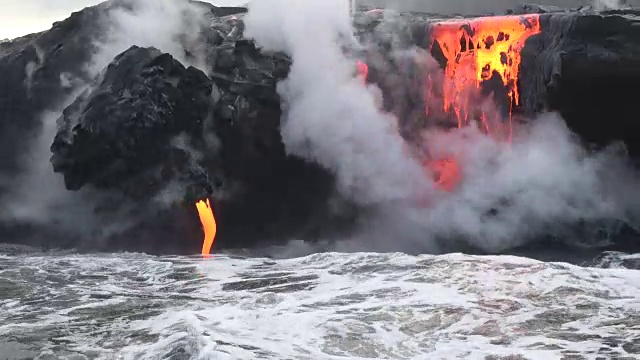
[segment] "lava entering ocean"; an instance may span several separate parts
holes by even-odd
[[[455,117],[458,129],[468,125],[473,120],[479,121],[486,134],[500,140],[511,142],[512,136],[512,115],[514,106],[520,105],[518,82],[518,76],[521,60],[521,51],[529,37],[540,32],[539,15],[503,16],[444,21],[433,24],[431,28],[431,53],[439,52],[446,62],[444,66],[444,78],[442,82],[435,82],[430,73],[425,80],[425,114],[429,116],[437,114],[439,109],[444,112],[445,117]],[[436,186],[443,191],[453,191],[461,180],[460,166],[454,157],[428,158],[424,163],[433,175]],[[496,102],[495,96],[487,96],[482,92],[483,83],[496,79],[506,92],[508,103],[507,114],[502,114]],[[368,65],[358,60],[356,65],[358,74],[366,80],[369,72]],[[438,99],[440,109],[432,108],[434,99]]]
[[[202,255],[209,256],[212,246],[214,242],[217,230],[217,226],[214,214],[208,199],[205,201],[201,200],[196,203],[196,207],[198,211],[199,217],[203,227],[204,235],[203,243],[202,248]]]
[[[539,16],[534,14],[525,16],[501,16],[439,22],[433,25],[431,33],[431,52],[439,48],[446,61],[442,90],[443,109],[446,114],[453,112],[457,121],[458,128],[462,128],[472,120],[479,120],[487,134],[497,139],[512,142],[512,119],[513,107],[520,104],[518,81],[521,59],[521,51],[529,37],[540,32]],[[434,174],[437,186],[446,191],[452,191],[460,180],[459,166],[455,158],[445,158],[432,161],[427,164]],[[496,105],[495,97],[485,99],[481,89],[483,82],[496,78],[500,79],[508,98],[508,113],[505,120]],[[432,96],[434,82],[429,76],[425,85],[425,96]],[[425,101],[425,112],[430,114],[429,101]]]
[[[451,20],[435,23],[431,29],[431,52],[439,49],[446,60],[444,81],[442,91],[444,109],[445,113],[453,111],[460,127],[474,119],[481,120],[486,131],[496,136],[503,121],[492,122],[499,112],[489,113],[478,105],[474,97],[483,82],[491,79],[498,75],[507,91],[509,103],[508,116],[509,140],[511,135],[511,117],[514,105],[519,105],[518,75],[521,61],[521,51],[529,37],[540,32],[539,16],[535,14],[523,16],[501,16],[459,20]]]

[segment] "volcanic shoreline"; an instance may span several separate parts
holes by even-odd
[[[287,78],[293,61],[287,54],[265,50],[243,35],[245,8],[223,8],[200,2],[183,2],[198,30],[175,36],[182,50],[171,54],[153,46],[131,43],[97,71],[92,67],[109,37],[111,15],[136,11],[132,2],[113,0],[76,12],[47,31],[0,43],[0,190],[0,241],[49,248],[74,248],[87,251],[139,251],[151,253],[194,254],[201,248],[202,231],[195,205],[197,200],[210,199],[219,227],[215,245],[217,249],[267,246],[295,239],[331,241],[352,236],[369,209],[336,191],[336,174],[315,163],[289,153],[282,142],[281,123],[285,106],[276,89],[279,82]],[[640,80],[640,33],[638,9],[597,11],[587,8],[568,10],[525,5],[508,13],[510,19],[535,19],[538,28],[523,39],[513,77],[508,83],[498,70],[482,79],[481,88],[495,99],[499,115],[517,123],[543,112],[558,112],[588,150],[598,150],[617,142],[629,163],[640,159],[640,129],[632,91]],[[397,13],[390,17],[363,7],[354,18],[356,37],[368,47],[346,50],[354,59],[354,76],[358,76],[355,60],[367,63],[366,81],[381,88],[384,108],[399,119],[399,129],[409,144],[416,140],[416,130],[433,125],[455,128],[477,114],[446,109],[436,122],[423,93],[415,93],[410,86],[398,89],[397,78],[387,76],[400,64],[387,57],[389,49],[420,47],[439,61],[441,73],[478,45],[473,34],[454,43],[465,48],[449,59],[435,33],[439,26],[448,22],[454,35],[472,20],[417,13]],[[571,228],[572,238],[591,237],[578,245],[598,250],[640,251],[634,216],[613,222],[606,234],[585,232],[586,224],[562,224]],[[461,239],[444,239],[444,251],[484,252]],[[528,246],[539,247],[541,243],[568,246],[557,234],[536,233]],[[47,188],[58,192],[36,216],[29,205],[48,200],[37,195]],[[37,188],[28,189],[45,156],[47,171]],[[478,24],[505,26],[498,17],[478,19]],[[47,151],[32,156],[37,141],[47,143]],[[506,53],[502,65],[514,62]],[[54,132],[46,130],[55,122]]]

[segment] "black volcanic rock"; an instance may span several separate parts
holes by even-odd
[[[530,38],[522,52],[521,77],[521,94],[524,112],[531,115],[544,110],[558,111],[573,131],[580,135],[585,142],[601,146],[617,141],[625,142],[631,157],[640,158],[640,123],[637,106],[637,89],[640,83],[640,18],[635,10],[619,10],[600,13],[561,13],[540,15],[542,32]]]
[[[52,148],[54,170],[63,174],[67,188],[72,191],[88,186],[106,191],[116,191],[137,202],[141,210],[151,206],[153,199],[168,186],[177,182],[181,200],[169,209],[153,212],[137,226],[108,240],[109,248],[159,252],[195,252],[201,235],[194,203],[199,198],[210,197],[220,225],[216,247],[252,246],[261,241],[285,241],[293,237],[311,239],[340,230],[352,223],[348,206],[346,214],[334,210],[335,203],[329,203],[334,191],[333,176],[318,166],[286,154],[280,135],[281,103],[276,91],[277,82],[286,78],[291,60],[282,54],[261,51],[243,36],[243,22],[233,17],[214,19],[211,30],[201,35],[208,45],[208,59],[211,66],[207,75],[194,68],[185,68],[175,59],[154,49],[133,47],[117,57],[105,70],[95,85],[64,110]],[[171,246],[172,239],[189,237],[182,247]],[[135,244],[125,240],[130,238],[138,239]]]
[[[197,139],[202,137],[203,125],[213,105],[211,94],[214,83],[202,72],[192,67],[186,68],[171,56],[152,48],[141,48],[134,46],[115,58],[94,88],[78,97],[64,112],[62,118],[58,120],[58,131],[51,147],[53,170],[63,174],[67,189],[76,191],[88,182],[98,188],[117,189],[135,200],[151,196],[167,183],[175,180],[170,176],[175,174],[196,182],[204,188],[195,197],[207,196],[212,190],[202,169],[190,169],[189,153],[171,145],[172,138],[182,135]]]

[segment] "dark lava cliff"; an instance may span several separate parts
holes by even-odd
[[[335,192],[334,175],[317,165],[286,153],[280,134],[283,105],[276,91],[277,83],[287,77],[291,61],[285,54],[263,51],[243,35],[242,8],[219,8],[205,3],[189,3],[203,22],[197,33],[175,38],[184,51],[169,54],[155,47],[131,43],[96,74],[89,66],[109,36],[109,13],[134,10],[128,1],[110,1],[73,14],[70,18],[55,24],[51,30],[0,44],[0,202],[17,201],[12,194],[16,179],[29,172],[22,156],[43,127],[42,113],[57,111],[56,135],[48,139],[52,173],[65,179],[63,192],[78,192],[96,222],[81,232],[61,230],[55,221],[30,222],[28,217],[14,217],[7,206],[0,217],[0,240],[47,247],[75,247],[87,250],[124,250],[163,253],[196,253],[200,247],[201,235],[194,201],[210,197],[220,226],[216,247],[243,247],[296,239],[312,240],[346,236],[362,210]],[[587,145],[603,146],[621,140],[633,158],[640,156],[639,130],[632,90],[640,79],[640,32],[635,10],[596,13],[586,10],[566,12],[526,6],[519,12],[547,12],[541,16],[542,32],[530,38],[522,52],[521,83],[523,106],[516,111],[527,116],[546,110],[558,111]],[[378,60],[390,47],[419,45],[427,50],[429,27],[435,19],[424,14],[401,14],[390,23],[375,15],[360,13],[356,18],[358,36],[375,43]],[[411,109],[424,108],[416,95],[395,93],[388,98],[410,101],[388,109],[402,119],[418,116]],[[370,81],[378,83],[385,95],[393,90],[381,73],[393,66],[390,58],[381,69],[372,60]],[[629,249],[637,245],[631,223],[620,232],[619,247]],[[400,36],[400,46],[387,36],[390,29]],[[361,54],[362,58],[374,56],[370,50]]]

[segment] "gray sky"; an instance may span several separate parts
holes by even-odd
[[[0,39],[13,38],[35,32],[45,30],[51,27],[53,22],[67,18],[72,12],[102,2],[102,0],[0,0]],[[234,5],[246,3],[246,0],[203,0],[220,5]]]
[[[2,4],[0,14],[0,39],[12,38],[43,30],[50,28],[53,22],[64,19],[72,12],[98,3],[102,0],[0,0]],[[535,3],[552,4],[567,7],[589,4],[595,0],[356,0],[360,3],[367,3],[377,5],[389,5],[397,7],[401,10],[415,9],[441,13],[457,13],[500,12],[515,5],[526,3]],[[202,0],[224,6],[244,4],[248,0]],[[628,0],[629,4],[640,5],[640,0]],[[600,0],[610,2],[616,0]]]

